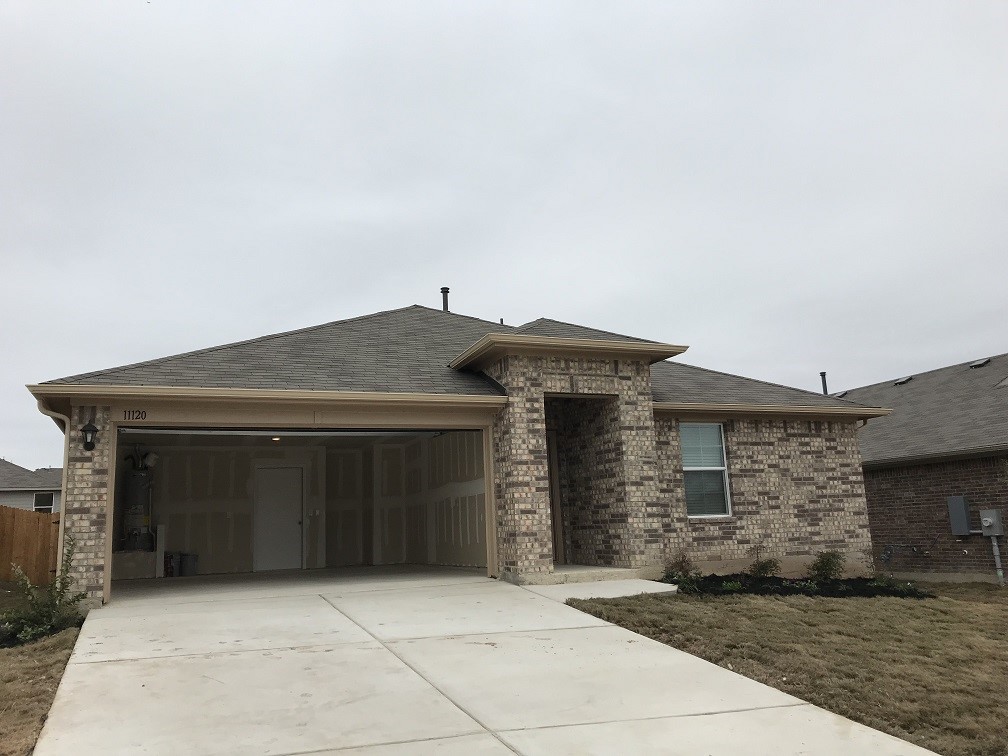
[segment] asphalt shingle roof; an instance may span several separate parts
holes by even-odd
[[[565,338],[577,338],[603,340],[624,341],[638,343],[658,343],[652,341],[587,327],[546,318],[540,318],[518,327],[515,332],[531,335]]]
[[[675,361],[662,361],[651,366],[653,397],[658,402],[705,403],[733,403],[776,406],[786,405],[831,408],[857,408],[860,404],[813,392],[715,371]]]
[[[0,490],[11,491],[35,491],[58,490],[62,488],[62,468],[44,468],[34,471],[21,467],[0,457]]]
[[[582,326],[543,318],[515,327],[416,305],[403,308],[95,372],[66,377],[47,383],[68,384],[353,391],[486,395],[500,395],[500,388],[481,373],[451,370],[447,364],[488,333],[521,333],[526,335],[657,343]],[[659,362],[651,367],[655,400],[696,403],[731,403],[836,407],[857,407],[854,403],[792,388],[708,370],[676,362]]]
[[[867,464],[979,453],[987,450],[1008,449],[1008,353],[991,357],[987,364],[971,369],[975,360],[914,375],[910,381],[898,386],[893,383],[901,377],[880,383],[849,390],[844,397],[863,403],[890,407],[894,410],[889,416],[870,420],[858,434],[863,459]]]
[[[58,379],[49,383],[75,383],[96,385],[150,385],[188,387],[355,391],[410,393],[500,395],[500,390],[481,374],[451,370],[447,364],[487,332],[513,332],[509,326],[415,305],[407,307],[120,367]]]

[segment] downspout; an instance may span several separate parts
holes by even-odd
[[[64,534],[66,501],[67,497],[67,484],[70,436],[69,431],[71,424],[70,418],[49,408],[43,399],[37,399],[37,407],[41,413],[51,418],[64,433],[64,452],[61,485],[60,518],[56,568],[58,573],[62,566]]]

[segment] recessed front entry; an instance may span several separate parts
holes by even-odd
[[[262,467],[255,470],[255,501],[253,515],[254,546],[253,551],[253,571],[296,569],[302,568],[303,467]]]

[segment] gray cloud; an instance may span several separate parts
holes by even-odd
[[[449,284],[455,311],[516,324],[543,315],[691,346],[686,361],[816,390],[822,368],[839,389],[1005,350],[1008,183],[1008,51],[1002,41],[1008,13],[1004,3],[750,3],[510,3],[172,4],[156,1],[80,7],[32,2],[0,6],[0,316],[0,455],[30,466],[59,463],[62,439],[22,386],[26,383],[418,302],[438,306],[438,286]]]

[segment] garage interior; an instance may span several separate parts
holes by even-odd
[[[119,429],[113,532],[113,580],[355,566],[404,564],[487,567],[486,487],[482,430],[413,431],[343,431]]]

